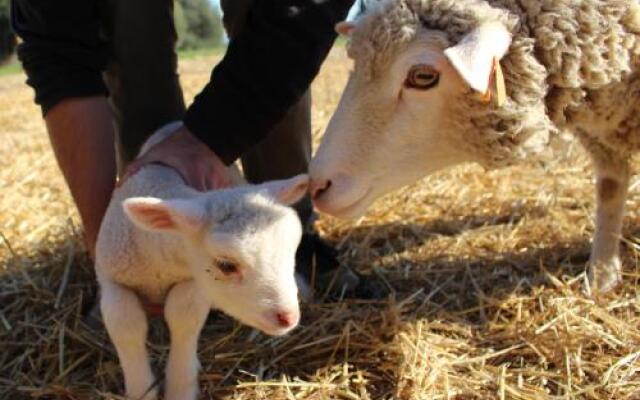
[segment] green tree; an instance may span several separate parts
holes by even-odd
[[[177,43],[177,49],[184,49],[188,47],[185,43],[188,39],[189,34],[188,29],[186,18],[184,14],[184,10],[180,2],[176,1],[174,4],[174,21],[177,34],[178,38]]]
[[[222,42],[223,34],[223,29],[220,15],[208,0],[177,0],[174,4],[174,16],[178,37],[178,41],[177,45],[178,49],[193,49],[217,46]]]
[[[10,9],[10,0],[0,0],[0,64],[4,62],[13,55],[17,44],[17,39],[11,28]]]

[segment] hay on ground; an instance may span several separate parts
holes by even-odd
[[[202,333],[199,350],[203,366],[200,381],[204,398],[261,399],[640,399],[640,300],[638,296],[639,202],[637,176],[633,181],[624,232],[624,285],[605,301],[596,301],[583,294],[584,272],[593,230],[593,181],[587,157],[578,148],[551,165],[529,164],[488,173],[475,166],[465,166],[438,174],[379,201],[366,217],[356,222],[343,222],[324,217],[317,223],[321,233],[339,248],[342,262],[366,274],[384,296],[378,299],[331,300],[304,306],[302,326],[285,338],[269,338],[213,312]],[[115,399],[122,390],[122,378],[115,353],[103,328],[87,326],[82,319],[97,292],[91,265],[83,249],[78,219],[51,152],[40,116],[21,74],[0,79],[0,379],[0,399]],[[314,130],[317,142],[339,97],[349,65],[341,48],[333,52],[314,85]],[[206,82],[213,59],[194,59],[181,64],[181,77],[189,98]],[[161,321],[154,321],[149,345],[155,368],[160,372],[168,353],[168,335]]]

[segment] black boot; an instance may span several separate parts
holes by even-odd
[[[315,231],[304,233],[296,254],[296,271],[310,287],[313,292],[314,297],[318,298],[327,293],[340,296],[349,295],[354,295],[361,282],[361,278],[356,272],[345,266],[340,266],[337,251],[320,237]]]

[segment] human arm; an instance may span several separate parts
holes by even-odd
[[[345,17],[353,0],[314,1],[310,0],[285,0],[281,1],[254,1],[242,29],[235,33],[224,58],[213,72],[211,81],[196,99],[188,111],[184,121],[185,125],[169,139],[157,145],[130,166],[123,180],[146,164],[154,162],[167,164],[178,170],[189,184],[200,190],[218,188],[228,185],[228,180],[224,175],[223,162],[228,164],[265,137],[276,124],[307,89],[335,40],[334,25]],[[206,143],[213,152],[207,151],[201,142]]]
[[[101,77],[101,72],[106,62],[106,47],[99,36],[97,0],[66,0],[62,2],[31,0],[12,0],[12,23],[15,31],[23,39],[17,51],[28,77],[27,83],[35,89],[35,100],[41,107],[54,151],[59,165],[68,184],[84,225],[88,251],[93,255],[95,250],[95,242],[102,218],[109,202],[115,181],[115,160],[111,112],[105,96],[107,92]]]
[[[345,18],[354,0],[258,0],[253,2],[242,29],[231,41],[223,59],[213,71],[210,82],[196,98],[188,110],[184,120],[187,129],[207,145],[228,165],[248,149],[263,139],[288,110],[306,91],[319,70],[335,39],[334,25]]]

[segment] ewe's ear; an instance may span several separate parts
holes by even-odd
[[[348,36],[352,33],[356,26],[353,22],[344,21],[337,23],[335,26],[335,30],[339,35]]]
[[[129,198],[123,202],[124,211],[131,221],[141,228],[152,231],[177,232],[187,233],[196,231],[204,225],[204,220],[205,210],[198,202],[190,200],[163,200],[149,197],[143,198]]]
[[[261,185],[267,190],[268,195],[272,197],[277,201],[285,205],[291,205],[296,203],[302,199],[307,192],[309,183],[308,175],[302,174],[286,180],[269,181]]]
[[[500,60],[506,53],[511,43],[511,36],[505,27],[501,24],[496,22],[485,23],[468,34],[456,45],[445,50],[444,53],[457,71],[466,82],[475,90],[483,94],[487,92],[489,87],[490,77],[493,70],[494,60]]]

